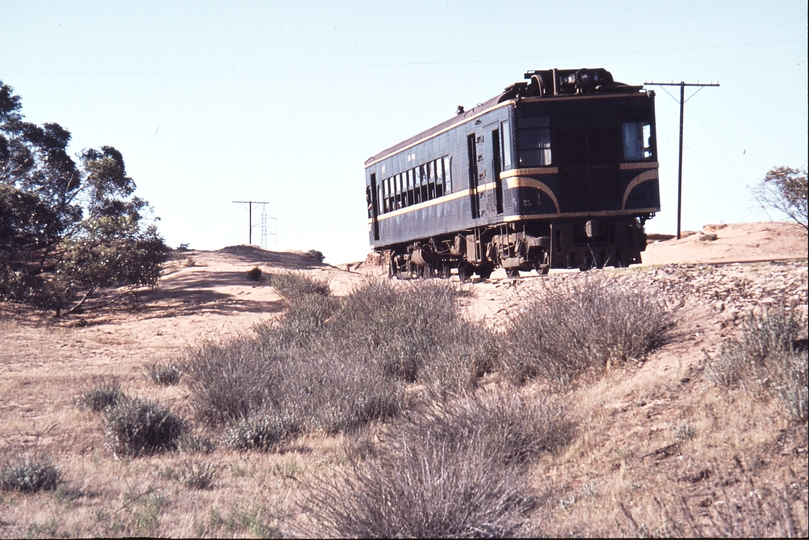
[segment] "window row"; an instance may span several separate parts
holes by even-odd
[[[377,188],[380,210],[382,214],[423,202],[431,200],[452,192],[451,160],[448,156],[444,156],[382,180]]]

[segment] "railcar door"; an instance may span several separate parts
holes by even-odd
[[[379,211],[377,192],[376,174],[371,172],[370,179],[370,188],[366,194],[368,205],[369,216],[372,221],[372,228],[373,240],[378,241],[379,239],[379,230],[378,215]]]
[[[497,123],[487,124],[477,135],[476,140],[477,177],[476,182],[478,217],[492,217],[502,211],[502,187],[498,205],[498,198],[497,182],[499,175],[500,161],[499,132]]]
[[[468,163],[468,175],[471,216],[474,219],[480,217],[480,207],[478,197],[478,151],[475,133],[470,133],[467,137]]]

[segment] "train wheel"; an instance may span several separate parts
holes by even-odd
[[[477,267],[476,272],[480,277],[480,278],[484,280],[489,279],[494,269],[493,267],[488,265]]]
[[[468,281],[472,277],[474,272],[474,268],[470,265],[466,263],[461,263],[458,268],[458,272],[459,278],[462,282]]]
[[[520,276],[519,269],[515,268],[507,268],[506,271],[507,276],[509,279],[513,279],[521,277]]]
[[[447,279],[451,276],[450,266],[447,262],[443,261],[441,261],[439,269],[439,278],[443,279]]]

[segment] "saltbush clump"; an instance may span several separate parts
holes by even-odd
[[[277,414],[273,411],[267,411],[262,414],[256,414],[233,423],[226,432],[225,443],[229,448],[239,450],[275,450],[300,431],[300,422],[290,415]]]
[[[491,367],[496,356],[496,350],[491,333],[483,325],[464,319],[458,309],[458,300],[463,293],[448,283],[431,281],[395,285],[386,280],[371,280],[357,287],[341,300],[340,308],[330,322],[330,339],[344,343],[350,351],[363,352],[390,377],[407,383],[418,382],[437,386],[444,390],[460,390],[472,386],[479,372]]]
[[[83,393],[78,399],[78,405],[89,409],[94,412],[100,412],[115,405],[124,395],[120,388],[120,384],[117,378],[103,378],[98,381],[93,388]]]
[[[54,490],[63,479],[60,471],[47,456],[26,456],[4,463],[0,472],[0,489],[4,491],[14,491],[31,493],[46,490]]]
[[[208,341],[196,349],[191,350],[181,366],[192,392],[192,405],[198,418],[209,425],[216,426],[250,416],[255,411],[264,409],[275,399],[279,376],[273,368],[281,361],[280,354],[264,340],[248,336],[244,336],[223,343]]]
[[[271,280],[290,305],[281,320],[255,326],[252,333],[227,342],[209,342],[190,352],[181,367],[192,390],[192,404],[198,418],[213,426],[229,425],[228,446],[243,448],[261,448],[274,443],[273,436],[252,436],[267,427],[267,418],[291,417],[301,431],[346,432],[357,430],[373,421],[395,419],[407,406],[406,384],[416,382],[445,395],[472,388],[478,375],[492,367],[496,352],[492,335],[485,327],[462,318],[457,307],[458,290],[444,283],[403,284],[400,288],[382,280],[370,280],[339,299],[330,295],[328,285],[298,273],[276,274]]]
[[[147,455],[166,450],[176,450],[179,438],[186,429],[185,422],[173,414],[166,408],[152,401],[127,397],[120,400],[113,406],[105,409],[105,427],[108,447],[117,455],[132,456]]]
[[[525,474],[528,465],[542,452],[553,451],[567,444],[573,430],[563,410],[546,399],[534,401],[517,396],[484,395],[477,397],[467,396],[457,401],[446,402],[435,409],[415,411],[406,414],[383,434],[381,447],[372,453],[365,453],[363,461],[354,463],[348,478],[338,481],[326,481],[316,488],[312,510],[316,520],[332,534],[342,537],[493,537],[514,536],[522,531],[532,504],[526,485]]]
[[[326,297],[330,295],[331,291],[328,283],[320,280],[314,279],[303,273],[287,271],[282,273],[274,274],[270,277],[270,284],[286,299],[291,302],[295,302],[308,295],[312,294]]]

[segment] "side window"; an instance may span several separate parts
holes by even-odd
[[[412,168],[411,170],[406,171],[407,181],[407,194],[408,206],[415,204],[413,180]]]
[[[435,161],[436,181],[436,196],[440,197],[444,195],[444,183],[443,160],[439,159]]]
[[[452,186],[451,163],[451,158],[447,156],[443,158],[445,179],[444,178],[445,186],[445,193],[449,194],[453,192]]]
[[[511,157],[511,134],[509,122],[504,120],[501,124],[502,152],[502,158],[503,170],[508,170],[512,168]]]
[[[651,124],[638,122],[623,123],[623,135],[624,157],[626,161],[641,161],[653,159],[652,144]]]
[[[422,202],[427,201],[428,199],[427,179],[424,165],[422,165],[417,168],[417,172],[419,180],[421,199]]]
[[[518,119],[518,130],[517,137],[518,141],[519,167],[532,167],[550,165],[552,161],[549,122],[549,117],[530,117]]]
[[[434,162],[431,161],[426,165],[428,182],[428,198],[431,200],[436,197],[435,176]]]

